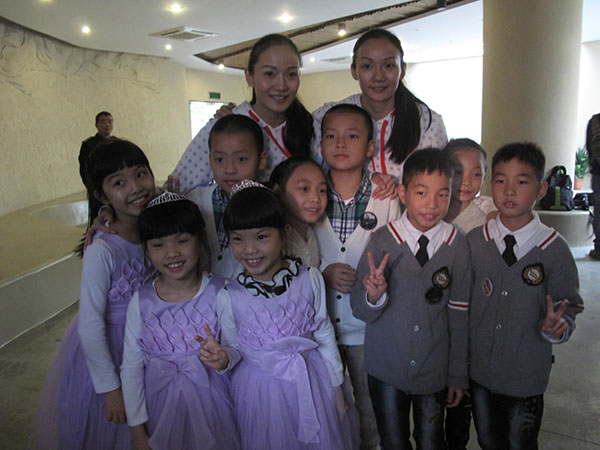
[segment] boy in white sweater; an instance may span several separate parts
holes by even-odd
[[[266,167],[266,154],[264,150],[263,134],[260,128],[254,120],[246,116],[234,114],[219,119],[212,128],[209,135],[210,165],[215,181],[208,186],[200,186],[193,189],[188,193],[187,197],[199,206],[206,226],[207,235],[211,258],[210,271],[230,279],[242,269],[231,253],[228,238],[223,226],[223,215],[226,208],[231,190],[234,185],[245,179],[255,180],[259,172]]]
[[[368,173],[364,168],[365,162],[374,153],[373,124],[368,112],[356,105],[341,104],[330,109],[323,118],[321,147],[322,157],[329,167],[328,182],[331,190],[325,217],[314,227],[321,253],[321,268],[327,289],[327,305],[329,314],[335,328],[341,355],[348,369],[361,425],[361,449],[378,448],[379,438],[368,391],[363,352],[365,323],[352,315],[350,304],[350,293],[357,280],[356,268],[363,251],[374,231],[399,216],[400,206],[398,200],[377,200],[372,197],[373,186]]]

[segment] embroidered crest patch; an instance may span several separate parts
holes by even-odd
[[[493,292],[493,285],[492,281],[488,278],[487,277],[482,280],[481,285],[482,290],[485,296],[491,296]]]
[[[360,217],[360,224],[362,228],[366,230],[370,230],[374,229],[377,225],[378,221],[376,215],[373,213],[368,211],[363,213]]]
[[[432,277],[432,281],[433,285],[441,289],[445,289],[449,286],[451,279],[449,271],[447,267],[443,267],[434,273]]]
[[[525,267],[522,272],[522,276],[523,280],[527,285],[534,286],[538,285],[544,281],[544,268],[542,263],[536,263]]]

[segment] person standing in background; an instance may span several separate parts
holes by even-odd
[[[600,212],[600,113],[593,115],[588,123],[586,137],[586,146],[590,162],[592,178],[592,192],[590,204],[594,207],[592,224],[594,235],[594,248],[589,252],[589,256],[594,259],[600,260],[600,219],[597,214]]]
[[[79,157],[79,170],[82,181],[87,189],[88,185],[85,178],[86,170],[86,162],[92,150],[93,150],[106,139],[111,136],[113,129],[113,118],[110,112],[102,111],[95,116],[95,125],[97,132],[95,135],[88,138],[82,142]]]

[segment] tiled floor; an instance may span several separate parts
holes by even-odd
[[[586,257],[586,248],[574,248],[573,252],[577,261],[581,283],[581,292],[586,304],[586,311],[577,318],[577,329],[569,343],[555,347],[556,362],[554,366],[549,387],[545,396],[545,410],[540,437],[540,448],[544,450],[567,450],[600,449],[600,325],[600,261],[593,261]],[[0,449],[22,449],[26,444],[29,425],[46,368],[51,361],[65,329],[76,311],[76,307],[72,307],[46,323],[9,344],[0,350]],[[478,449],[474,433],[468,449]]]

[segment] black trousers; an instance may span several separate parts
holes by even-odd
[[[407,394],[384,382],[369,375],[368,379],[370,396],[372,401],[383,450],[411,450],[410,435],[410,424],[409,417],[411,406],[413,410],[414,432],[414,437],[418,450],[445,450],[445,446],[443,424],[446,392],[442,391],[434,394],[418,395]]]
[[[543,395],[520,398],[493,393],[486,388],[471,380],[471,398],[474,422],[477,432],[479,444],[483,450],[538,450],[537,440],[541,424],[543,412]]]
[[[460,402],[456,407],[450,408],[446,408],[445,429],[445,437],[448,450],[466,450],[470,435],[471,415],[471,397],[465,393]]]

